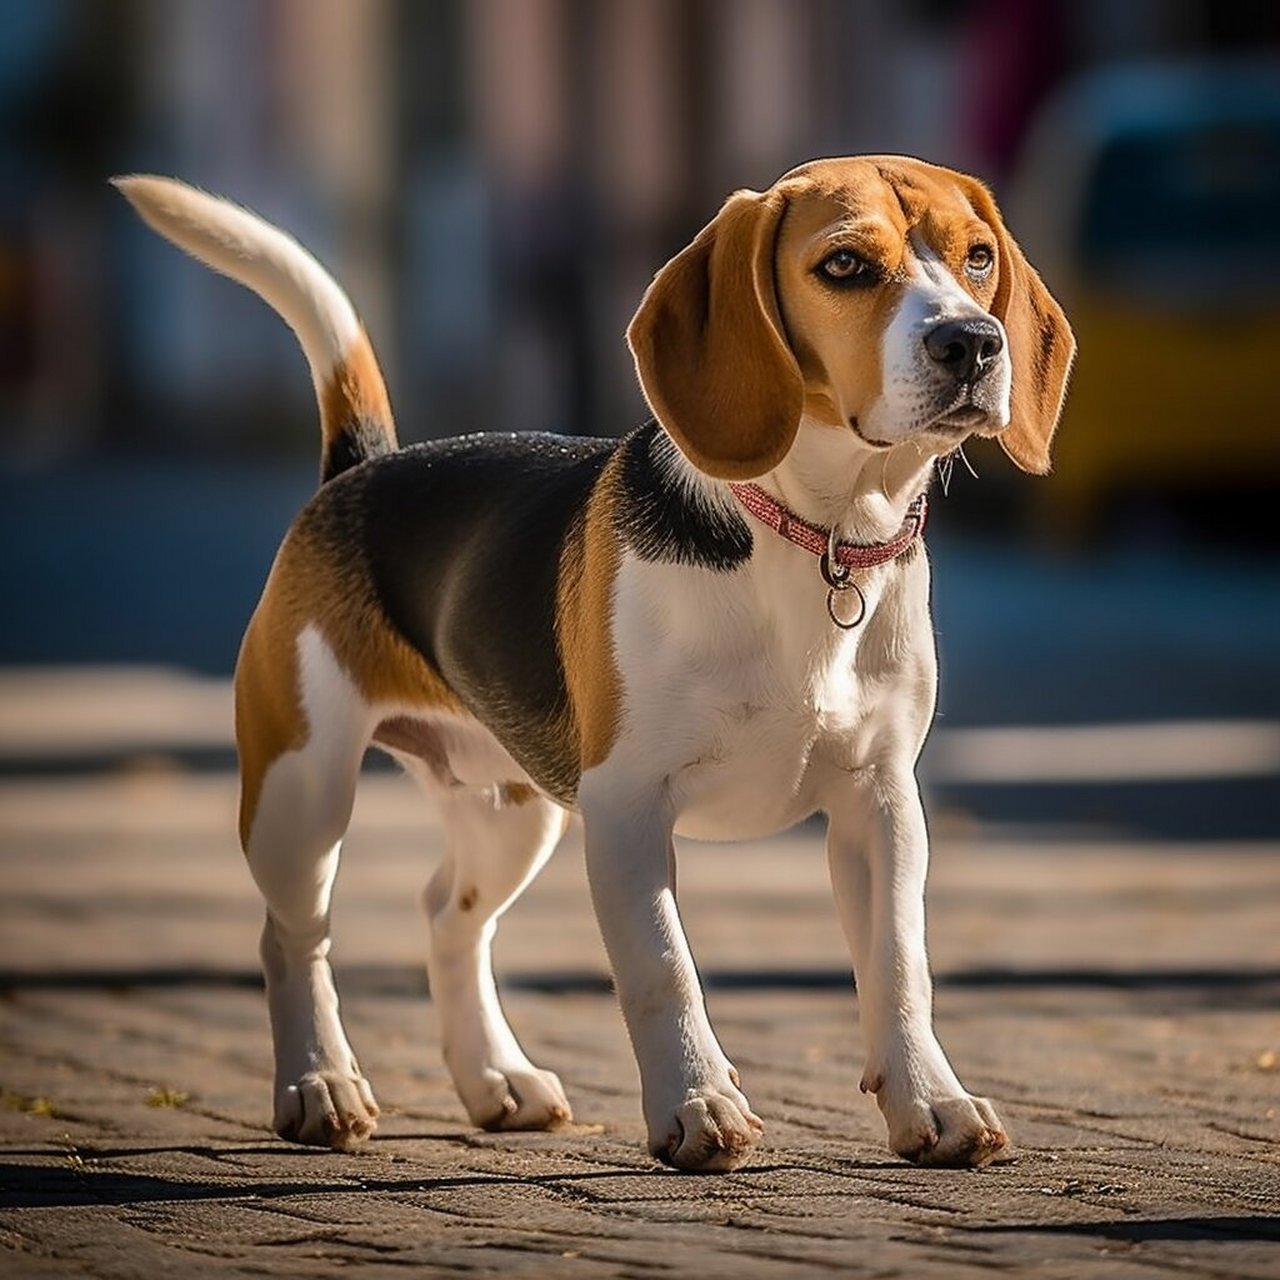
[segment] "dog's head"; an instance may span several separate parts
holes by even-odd
[[[766,192],[739,191],[730,197],[712,222],[655,276],[627,333],[643,389],[657,418],[697,468],[720,479],[744,479],[761,475],[780,463],[793,443],[802,415],[836,430],[852,431],[869,446],[886,448],[911,439],[933,453],[949,452],[971,434],[998,436],[1006,452],[1023,470],[1044,474],[1076,344],[1065,316],[1006,230],[991,194],[977,179],[905,157],[861,157],[815,161],[787,173]]]

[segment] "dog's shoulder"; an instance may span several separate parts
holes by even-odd
[[[614,522],[620,539],[639,560],[684,564],[724,572],[738,568],[750,558],[754,544],[749,526],[723,487],[694,472],[665,431],[653,421],[628,436],[620,445],[616,464]]]

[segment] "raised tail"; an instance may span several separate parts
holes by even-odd
[[[349,299],[320,263],[290,236],[241,207],[170,178],[136,175],[111,179],[151,228],[208,266],[250,288],[276,310],[294,331],[308,360],[319,405],[323,438],[321,477],[322,484],[365,459],[393,451],[397,446],[394,423],[383,378],[368,338]]]

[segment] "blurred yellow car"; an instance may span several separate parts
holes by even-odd
[[[1071,318],[1080,347],[1067,410],[1055,447],[1054,480],[1044,491],[1056,532],[1069,538],[1092,530],[1106,505],[1134,493],[1252,492],[1280,486],[1280,62],[1251,60],[1163,64],[1109,69],[1077,80],[1051,102],[1032,131],[1006,205],[1013,227]]]

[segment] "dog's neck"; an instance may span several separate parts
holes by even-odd
[[[901,528],[911,501],[926,488],[937,457],[925,444],[909,441],[887,448],[872,447],[847,428],[843,430],[803,419],[790,452],[778,466],[756,482],[774,498],[807,521],[825,528],[835,528],[840,539],[868,544],[889,539]]]

